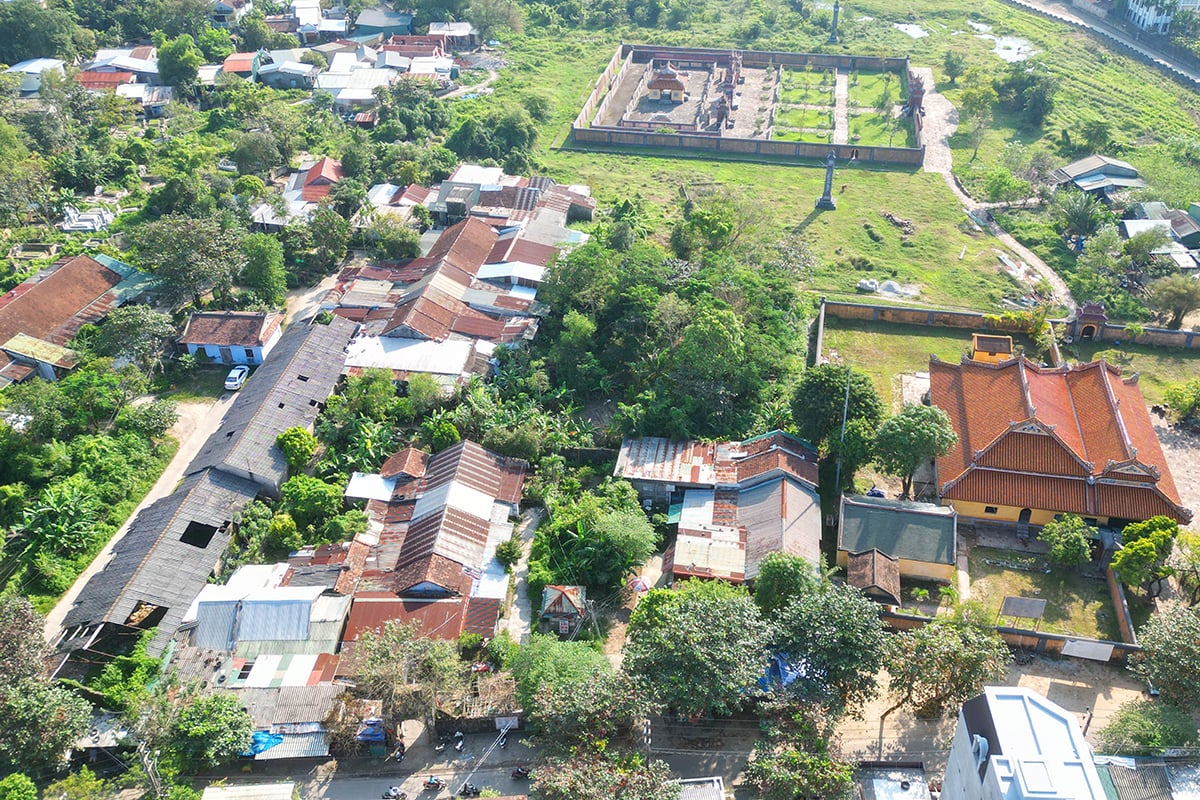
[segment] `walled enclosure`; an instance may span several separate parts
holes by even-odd
[[[611,115],[610,104],[624,81],[642,81],[639,70],[654,60],[665,60],[681,66],[728,67],[732,56],[740,57],[742,67],[762,69],[782,67],[822,69],[899,71],[902,81],[908,82],[909,59],[834,54],[668,47],[622,44],[617,49],[584,103],[572,126],[572,139],[576,146],[620,149],[643,148],[680,151],[680,155],[706,152],[748,160],[824,160],[831,151],[838,160],[854,160],[862,164],[921,166],[924,156],[922,118],[918,112],[912,115],[916,147],[892,147],[789,141],[698,133],[664,133],[624,126],[595,124]]]

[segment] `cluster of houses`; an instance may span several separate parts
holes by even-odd
[[[459,67],[451,54],[479,46],[479,34],[469,22],[432,22],[427,33],[414,36],[412,15],[382,6],[363,10],[350,25],[344,7],[323,9],[318,0],[293,0],[283,14],[266,17],[266,23],[273,31],[295,35],[301,46],[296,48],[232,53],[219,64],[205,64],[198,69],[199,86],[217,85],[223,75],[233,75],[279,89],[327,90],[334,95],[335,109],[364,113],[363,124],[373,124],[370,109],[376,104],[375,89],[393,84],[404,74],[429,80],[444,88],[457,76]],[[174,86],[164,85],[159,73],[157,47],[146,44],[130,47],[100,49],[92,59],[71,70],[71,78],[90,92],[115,93],[138,103],[147,117],[158,116],[174,96]],[[70,65],[57,58],[33,58],[11,66],[7,72],[22,75],[21,96],[35,96],[40,89],[43,74],[53,72],[66,77]],[[215,27],[235,27],[251,6],[244,0],[215,0],[209,18]]]
[[[1181,271],[1195,276],[1200,269],[1200,204],[1192,203],[1187,210],[1173,209],[1161,202],[1139,202],[1129,207],[1118,228],[1122,237],[1128,239],[1146,230],[1160,229],[1166,234],[1164,242],[1152,252],[1158,258],[1171,261]],[[1093,154],[1057,169],[1050,178],[1054,186],[1071,188],[1091,195],[1110,204],[1118,193],[1145,188],[1146,184],[1135,167],[1122,160],[1098,154]],[[1084,242],[1078,241],[1075,246],[1082,246]]]
[[[935,460],[932,489],[940,504],[899,501],[867,496],[843,496],[836,520],[822,520],[818,498],[816,452],[809,444],[777,431],[742,442],[672,442],[657,438],[624,440],[614,474],[631,482],[648,508],[664,508],[678,532],[664,559],[664,572],[674,579],[710,577],[739,582],[752,580],[764,555],[773,551],[788,552],[818,563],[824,527],[836,530],[837,563],[846,569],[849,582],[887,605],[901,604],[901,580],[954,582],[959,521],[1010,528],[1018,541],[1029,539],[1033,529],[1065,513],[1079,514],[1088,524],[1111,531],[1160,514],[1186,524],[1193,513],[1183,506],[1136,379],[1103,361],[1058,368],[1042,367],[1013,352],[1011,338],[975,337],[977,349],[956,364],[931,358],[929,402],[947,412],[958,439],[951,451]],[[1113,547],[1111,532],[1103,544]]]

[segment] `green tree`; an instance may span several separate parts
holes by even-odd
[[[1112,568],[1125,584],[1132,586],[1139,586],[1166,575],[1169,571],[1165,565],[1171,554],[1175,539],[1179,532],[1178,523],[1169,517],[1159,515],[1147,520],[1126,525],[1122,532],[1122,547],[1113,558]]]
[[[415,258],[421,255],[420,234],[413,228],[392,216],[385,214],[377,214],[367,229],[368,239],[372,242],[377,257],[386,260],[402,260]]]
[[[139,264],[148,271],[155,273],[161,279],[160,290],[169,303],[179,305],[197,298],[204,290],[212,289],[219,294],[227,294],[244,263],[241,247],[241,237],[237,231],[224,229],[217,218],[200,219],[171,215],[133,229],[128,235]]]
[[[1105,212],[1102,205],[1092,195],[1078,191],[1064,191],[1056,194],[1054,200],[1056,212],[1062,229],[1065,233],[1081,237],[1088,237],[1098,232],[1105,221]]]
[[[538,688],[526,709],[532,722],[544,736],[546,741],[556,743],[555,749],[570,749],[580,742],[597,748],[614,739],[628,739],[636,723],[657,709],[651,702],[641,686],[626,674],[598,668],[570,685],[555,681],[548,681]]]
[[[512,568],[519,562],[523,552],[523,544],[520,536],[514,533],[514,535],[500,543],[497,547],[495,552],[496,558],[505,568],[507,572],[512,572]]]
[[[329,519],[338,514],[342,507],[342,493],[339,487],[307,475],[300,474],[290,477],[281,487],[281,495],[284,508],[290,513],[299,528],[314,533]]]
[[[50,683],[40,676],[11,683],[0,684],[0,719],[4,720],[5,735],[0,738],[0,772],[31,771],[37,773],[43,771],[54,772],[67,749],[86,732],[91,710],[89,703],[69,689]]]
[[[315,436],[304,427],[291,427],[280,433],[276,440],[276,444],[283,453],[289,469],[293,473],[298,473],[304,470],[312,458],[316,450],[318,442]]]
[[[216,63],[221,62],[235,51],[235,47],[229,32],[223,29],[207,26],[196,39],[196,43],[202,53],[206,63]]]
[[[746,769],[746,781],[756,786],[762,800],[797,800],[801,798],[845,798],[851,795],[854,785],[855,766],[834,758],[827,744],[834,734],[829,730],[823,738],[808,737],[798,740],[794,736],[782,735],[762,738],[756,743],[754,753]]]
[[[1135,268],[1143,269],[1151,265],[1155,252],[1172,241],[1171,236],[1167,231],[1160,227],[1155,227],[1136,233],[1124,241],[1124,251]]]
[[[198,68],[204,64],[204,55],[197,46],[192,36],[187,34],[182,34],[158,47],[158,63],[159,77],[166,85],[184,88],[189,87],[195,83],[198,77]]]
[[[36,0],[13,0],[0,7],[0,29],[6,33],[0,40],[0,64],[14,64],[31,58],[56,57],[68,60],[76,54],[75,37],[78,28],[68,7],[49,4],[44,6]]]
[[[1185,316],[1200,307],[1200,281],[1188,275],[1178,273],[1158,279],[1148,286],[1149,293],[1147,303],[1153,309],[1171,315],[1166,327],[1178,330],[1182,325]]]
[[[773,640],[781,650],[803,665],[802,674],[783,691],[804,700],[819,703],[835,718],[847,713],[857,714],[877,693],[876,675],[883,665],[887,643],[879,615],[879,607],[858,590],[843,584],[824,582],[818,591],[800,595],[783,608],[775,622],[776,634]]]
[[[732,713],[742,705],[746,691],[763,673],[769,632],[750,596],[742,589],[718,581],[706,582],[688,581],[678,591],[653,589],[641,600],[631,616],[625,648],[624,667],[629,674],[644,681],[652,698],[682,715],[701,716]]]
[[[27,543],[26,552],[43,552],[60,556],[74,556],[86,551],[95,538],[95,525],[100,515],[100,509],[91,482],[81,477],[64,480],[45,487],[36,500],[25,508],[20,522],[13,526],[12,535],[15,540]]]
[[[132,304],[111,310],[102,324],[92,345],[93,351],[100,355],[117,358],[122,357],[129,359],[147,372],[160,363],[166,343],[176,334],[176,328],[170,317],[146,305]]]
[[[956,615],[938,617],[920,628],[898,634],[890,640],[888,663],[891,693],[899,706],[908,705],[920,716],[940,716],[981,692],[984,685],[1002,680],[1011,661],[1011,653],[994,628],[977,617],[976,609],[960,609]]]
[[[754,580],[754,599],[764,616],[769,616],[795,600],[819,590],[822,577],[817,569],[805,558],[780,551],[774,551],[766,555],[760,562],[758,573]]]
[[[1038,539],[1050,547],[1050,559],[1060,566],[1068,568],[1080,566],[1091,561],[1091,544],[1097,534],[1097,529],[1086,524],[1080,516],[1073,514],[1065,514],[1046,524],[1038,534]]]
[[[523,709],[534,708],[536,695],[545,688],[557,692],[571,692],[573,684],[580,683],[596,673],[612,673],[612,666],[605,655],[584,642],[574,641],[562,641],[553,636],[534,633],[529,642],[516,648],[506,660],[503,667],[511,671],[516,682],[517,699]]]
[[[801,377],[792,399],[792,415],[799,435],[815,445],[829,450],[829,439],[837,439],[842,427],[843,413],[845,408],[847,420],[863,420],[873,427],[880,423],[884,415],[883,404],[869,376],[864,373],[846,366],[826,362],[806,370]],[[846,406],[847,384],[849,384],[849,402]]]
[[[328,203],[321,203],[313,213],[308,222],[308,227],[316,251],[314,255],[314,266],[323,273],[331,270],[340,263],[346,254],[351,234],[350,224]]]
[[[1093,118],[1084,122],[1080,127],[1080,136],[1088,150],[1094,153],[1103,151],[1111,143],[1112,131],[1111,123],[1107,120],[1100,118]]]
[[[19,773],[13,773],[0,780],[0,800],[38,800],[38,793],[36,784],[26,775]]]
[[[438,405],[442,398],[442,387],[432,375],[425,373],[417,373],[410,375],[406,385],[408,399],[411,401],[414,413],[420,417]]]
[[[672,776],[670,768],[665,761],[657,760],[647,763],[640,754],[609,753],[579,753],[567,758],[553,758],[539,765],[534,772],[530,789],[530,800],[611,800],[616,797],[625,800],[678,800],[682,787]]]
[[[128,431],[150,440],[160,440],[166,435],[179,419],[175,400],[166,399],[133,406],[127,406],[121,409],[116,419],[116,429],[121,432]]]
[[[109,800],[119,793],[116,787],[100,777],[85,766],[55,782],[48,785],[45,790],[44,797],[56,800]]]
[[[432,416],[425,419],[421,425],[421,438],[429,447],[432,452],[436,453],[449,447],[461,440],[461,434],[455,425],[448,419],[442,417]]]
[[[900,477],[902,486],[901,498],[906,499],[911,495],[913,476],[921,466],[949,452],[957,441],[957,436],[946,412],[935,406],[907,404],[900,413],[886,420],[879,428],[874,440],[875,462],[884,473]]]
[[[1167,748],[1194,748],[1198,742],[1196,724],[1189,714],[1173,705],[1155,700],[1136,700],[1123,703],[1113,718],[1099,733],[1101,752],[1123,755],[1138,756],[1160,755]]]
[[[1200,609],[1175,604],[1151,616],[1149,621],[1138,632],[1137,638],[1142,650],[1130,656],[1130,669],[1157,687],[1163,700],[1188,710],[1200,708],[1200,683],[1195,678],[1200,672]]]
[[[183,706],[170,732],[170,746],[180,760],[194,769],[211,769],[231,762],[249,749],[254,725],[249,713],[243,709],[240,700],[232,693],[200,694]]]
[[[43,660],[48,652],[43,633],[44,621],[27,599],[13,594],[0,595],[0,630],[4,630],[4,636],[0,637],[0,686],[37,678],[41,675],[44,667]]]
[[[953,49],[950,49],[945,52],[942,63],[943,69],[952,86],[954,85],[958,78],[963,75],[966,70],[967,65],[965,56]]]
[[[287,286],[282,243],[273,235],[262,233],[252,233],[245,236],[242,243],[243,253],[245,261],[240,278],[242,284],[253,291],[262,302],[275,306],[281,305],[285,300]]]
[[[391,719],[423,719],[431,728],[439,700],[451,696],[464,685],[464,665],[453,642],[421,636],[417,623],[407,624],[390,619],[379,629],[366,632],[358,640],[355,646],[356,661],[355,680],[363,696],[382,700],[384,713]]]
[[[244,174],[265,174],[284,160],[274,136],[267,131],[252,131],[239,135],[230,157],[237,165],[239,173]]]
[[[479,32],[480,38],[485,41],[504,31],[519,34],[523,32],[523,18],[520,5],[510,0],[471,0],[466,12],[465,18],[470,20]]]

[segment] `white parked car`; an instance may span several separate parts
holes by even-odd
[[[226,390],[233,391],[239,390],[246,381],[250,373],[250,367],[243,365],[237,365],[228,374],[225,380],[224,387]]]

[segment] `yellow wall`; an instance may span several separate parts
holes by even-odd
[[[917,579],[951,583],[956,580],[956,567],[953,565],[911,560],[900,558],[899,567],[901,578],[906,579]],[[844,569],[848,566],[848,551],[839,549],[837,553],[837,564]]]
[[[984,520],[994,520],[1000,522],[1017,522],[1022,509],[1012,506],[996,505],[997,513],[993,514],[985,513],[985,507],[989,504],[958,500],[948,500],[944,503],[954,508],[961,516]],[[1040,509],[1031,509],[1030,524],[1041,526],[1053,521],[1060,512]],[[1096,517],[1099,523],[1104,525],[1108,522],[1108,517]]]

